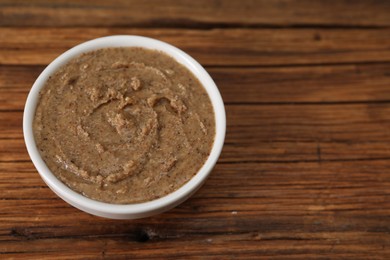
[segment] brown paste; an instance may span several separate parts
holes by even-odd
[[[51,171],[63,182],[72,189],[92,199],[110,203],[123,204],[149,201],[164,196],[178,189],[196,174],[208,157],[214,140],[215,132],[214,112],[208,95],[199,81],[191,72],[168,55],[158,51],[141,48],[106,48],[83,54],[69,62],[50,77],[41,91],[33,126],[36,143],[44,160]]]

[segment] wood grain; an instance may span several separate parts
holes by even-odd
[[[348,30],[340,29],[238,29],[187,30],[179,29],[143,29],[121,28],[91,28],[86,28],[17,28],[0,28],[0,64],[29,65],[46,65],[66,50],[84,41],[103,36],[120,34],[139,35],[148,36],[168,42],[184,50],[198,60],[202,65],[211,66],[258,66],[324,64],[390,62],[390,29],[352,29]]]
[[[122,1],[49,1],[45,0],[25,1],[0,0],[0,259],[280,259],[390,259],[390,72],[390,3],[378,0],[338,1],[281,0],[237,1]],[[118,221],[94,217],[72,207],[60,199],[45,185],[29,159],[23,140],[22,121],[24,103],[32,84],[47,64],[64,51],[86,40],[113,34],[130,34],[150,36],[170,43],[186,51],[204,65],[218,85],[226,105],[227,117],[227,134],[223,152],[210,177],[200,191],[183,204],[163,214],[140,220]]]
[[[207,28],[211,26],[340,26],[350,27],[355,26],[390,26],[390,5],[387,1],[375,0],[366,1],[360,0],[351,2],[347,0],[314,1],[306,0],[278,0],[274,1],[260,0],[238,0],[228,1],[208,0],[190,1],[158,0],[144,2],[139,0],[135,1],[116,0],[110,1],[98,0],[92,1],[62,0],[53,2],[45,0],[31,1],[21,0],[2,0],[0,4],[0,26],[75,26],[79,27],[88,26],[127,26],[150,27],[198,27]]]
[[[273,164],[242,163],[232,168],[228,165],[219,164],[204,187],[192,198],[184,204],[173,210],[148,220],[118,221],[99,219],[80,212],[59,199],[41,182],[30,162],[22,163],[0,163],[2,174],[21,180],[22,190],[18,189],[12,181],[1,183],[1,188],[8,191],[0,205],[5,210],[0,213],[0,220],[4,223],[0,233],[3,252],[13,252],[37,257],[43,253],[48,259],[60,251],[63,258],[73,256],[73,252],[84,249],[82,257],[121,256],[141,258],[151,254],[155,257],[213,257],[234,255],[246,258],[262,256],[272,258],[276,253],[280,257],[317,257],[318,255],[348,257],[369,257],[368,252],[379,250],[386,256],[390,253],[384,248],[389,242],[387,219],[390,209],[386,198],[389,194],[389,177],[386,171],[389,166],[389,160],[368,162],[351,162],[299,163],[291,165]],[[178,246],[184,248],[179,254],[174,250]],[[19,207],[25,208],[23,214],[17,214]],[[226,244],[232,245],[228,250],[224,249]],[[241,250],[244,243],[246,250]]]

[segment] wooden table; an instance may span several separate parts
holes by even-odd
[[[100,258],[196,258],[227,259],[231,258],[266,259],[283,258],[300,259],[317,258],[390,259],[390,1],[311,0],[239,1],[116,1],[95,0],[90,2],[69,0],[57,1],[28,1],[0,0],[0,258],[65,258],[95,259]],[[145,35],[171,43],[192,55],[209,71],[219,87],[226,105],[228,126],[225,146],[219,161],[207,182],[195,196],[171,211],[151,218],[123,221],[103,219],[79,211],[58,198],[42,181],[28,157],[22,136],[22,117],[24,102],[31,86],[44,67],[65,50],[86,40],[113,34]]]

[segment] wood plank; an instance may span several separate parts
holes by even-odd
[[[286,236],[275,242],[271,240],[278,240],[279,235],[258,235],[254,232],[250,234],[230,235],[228,241],[226,235],[214,236],[200,236],[193,240],[176,240],[146,243],[130,242],[123,240],[108,239],[95,240],[75,238],[58,239],[46,239],[38,241],[4,242],[4,245],[9,251],[42,259],[50,259],[59,257],[59,259],[93,259],[106,257],[110,258],[153,259],[171,258],[206,259],[215,259],[219,258],[232,259],[238,258],[243,259],[300,259],[304,258],[317,259],[328,259],[335,255],[345,258],[364,259],[371,258],[373,251],[378,253],[375,255],[388,256],[390,252],[386,249],[387,239],[384,234],[379,235],[374,233],[356,232],[348,232],[340,235],[340,239],[335,239],[327,233],[318,235],[302,235],[298,237]],[[384,236],[383,247],[370,241],[380,240],[381,236]],[[352,238],[366,236],[366,239],[354,239]],[[241,250],[244,243],[246,250]],[[319,253],[324,258],[317,258]],[[177,250],[178,246],[182,250]],[[84,254],[79,254],[80,250]]]
[[[351,65],[313,66],[270,68],[219,68],[212,67],[207,69],[220,89],[222,96],[226,104],[232,104],[253,103],[257,104],[304,103],[331,103],[366,102],[370,103],[390,100],[390,62],[389,64]],[[23,109],[28,92],[35,80],[44,68],[43,66],[10,66],[2,65],[0,69],[0,110],[19,110]]]
[[[171,43],[187,52],[204,65],[208,66],[223,65],[248,66],[260,65],[264,66],[277,65],[340,63],[373,62],[390,62],[390,29],[356,29],[352,30],[334,29],[232,29],[196,30],[170,29],[98,28],[88,28],[0,28],[0,64],[15,64],[20,65],[33,64],[46,65],[59,55],[68,49],[84,41],[103,36],[121,34],[150,36]]]
[[[149,244],[110,239],[94,240],[74,238],[58,240],[54,239],[47,239],[39,241],[22,241],[18,243],[7,242],[3,245],[19,255],[35,257],[39,259],[50,259],[54,258],[65,259],[86,259],[107,258],[123,259],[127,258],[136,259],[164,259],[168,258],[205,259],[234,259],[238,258],[243,259],[300,259],[307,257],[311,259],[328,259],[332,256],[336,255],[342,258],[366,259],[373,255],[367,252],[376,252],[382,256],[389,256],[388,250],[384,249],[372,242],[362,245],[366,240],[347,242],[347,240],[357,236],[367,236],[373,241],[380,239],[379,235],[372,233],[349,232],[341,237],[345,239],[331,239],[328,234],[312,236],[314,241],[308,241],[304,238],[296,238],[284,237],[284,241],[272,242],[266,240],[277,240],[277,235],[261,237],[255,240],[251,237],[257,237],[256,232],[252,234],[230,235],[231,240],[226,241],[226,235],[213,236],[212,242],[208,242],[209,236],[201,236],[194,241],[182,240],[163,241]],[[246,250],[241,250],[244,243]],[[324,258],[317,258],[319,253]],[[177,251],[177,247],[182,248]],[[84,254],[79,254],[80,250]]]
[[[390,160],[382,160],[373,162],[317,162],[290,164],[274,164],[242,163],[235,165],[218,164],[203,188],[193,197],[179,207],[168,212],[148,219],[127,221],[118,221],[99,218],[80,212],[59,199],[47,189],[41,190],[36,189],[35,196],[31,197],[28,187],[34,188],[39,179],[30,162],[22,163],[0,163],[0,189],[14,191],[7,194],[0,193],[0,220],[2,224],[0,231],[0,254],[11,255],[21,253],[35,256],[39,254],[68,256],[84,248],[83,255],[94,257],[116,255],[140,257],[151,254],[155,257],[167,257],[177,255],[176,249],[178,245],[183,248],[182,256],[233,256],[242,254],[242,243],[246,245],[244,256],[281,256],[292,255],[298,257],[321,253],[333,255],[368,257],[367,252],[373,251],[385,255],[389,253],[390,236],[388,230],[388,215],[390,211],[390,204],[388,200],[390,180],[387,173],[390,166]],[[30,185],[26,180],[25,187],[19,188],[9,178],[19,172],[18,179],[32,180]],[[229,250],[222,249],[229,243]]]
[[[377,104],[359,104],[287,105],[227,105],[227,129],[226,144],[222,154],[221,161],[227,163],[231,163],[243,161],[257,161],[266,162],[275,161],[284,162],[307,161],[346,160],[362,160],[384,158],[390,158],[390,152],[389,148],[390,140],[389,130],[390,124],[390,103],[381,103]],[[13,112],[0,112],[0,120],[7,123],[0,125],[0,161],[29,160],[22,137],[22,112],[17,111]]]
[[[0,1],[0,26],[127,26],[150,27],[196,27],[207,28],[213,26],[348,26],[390,26],[390,4],[385,1],[365,1],[361,0],[355,1],[351,4],[348,0],[317,1],[303,0],[305,1],[289,0],[267,1],[241,0],[225,1],[209,0],[193,1],[186,0],[178,2],[173,0],[155,1],[129,1],[119,0],[109,1],[99,0],[91,2],[82,2],[74,0],[62,0],[54,2],[46,0],[35,1],[4,0]]]

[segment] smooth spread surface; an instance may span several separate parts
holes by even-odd
[[[208,157],[215,135],[215,126],[213,109],[209,98],[203,87],[193,74],[172,58],[161,52],[142,48],[106,48],[84,54],[71,61],[50,77],[42,90],[34,121],[34,133],[36,141],[44,160],[55,175],[71,188],[93,199],[111,203],[133,203],[147,201],[161,197],[179,188],[197,172]]]

